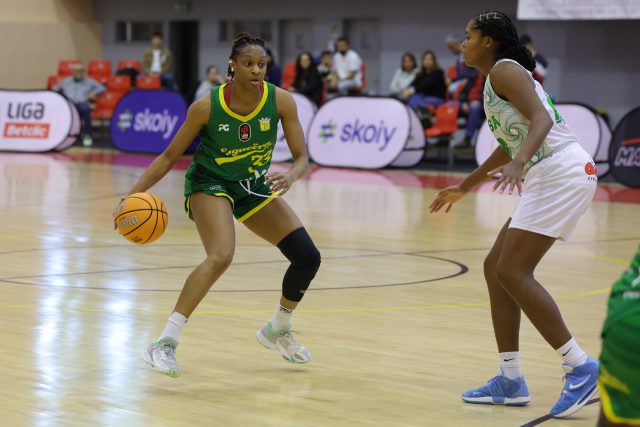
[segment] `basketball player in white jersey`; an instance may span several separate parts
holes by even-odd
[[[597,182],[595,166],[540,85],[531,75],[535,62],[528,50],[520,44],[516,29],[508,17],[500,12],[492,11],[477,15],[469,22],[463,47],[465,62],[487,76],[484,91],[484,107],[489,126],[500,145],[488,159],[458,185],[441,190],[430,207],[431,213],[446,208],[446,212],[473,187],[493,175],[502,174],[493,189],[501,192],[517,190],[522,196],[517,207],[500,232],[484,263],[484,272],[489,292],[492,318],[499,354],[499,373],[481,387],[464,392],[461,399],[469,403],[496,404],[523,406],[529,403],[530,395],[520,367],[519,338],[521,310],[562,359],[565,381],[561,396],[550,412],[554,417],[566,417],[583,407],[597,390],[598,363],[582,350],[567,328],[556,304],[550,295],[534,277],[534,270],[541,259],[557,239],[566,240],[592,200]],[[526,175],[523,191],[521,182]]]

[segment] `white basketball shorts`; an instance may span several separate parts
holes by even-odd
[[[597,184],[597,175],[594,163],[590,155],[577,143],[573,143],[542,160],[531,168],[526,175],[524,182],[524,190],[520,201],[513,213],[509,228],[515,228],[529,231],[566,241],[574,229],[580,217],[588,208],[593,198]]]

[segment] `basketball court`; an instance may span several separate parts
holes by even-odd
[[[279,251],[238,225],[236,255],[230,268],[196,310],[183,334],[177,356],[184,372],[177,380],[150,370],[139,358],[144,347],[159,333],[171,311],[186,276],[205,257],[194,225],[183,213],[182,181],[188,157],[152,190],[167,206],[170,226],[161,238],[147,247],[129,243],[113,230],[111,215],[120,195],[129,189],[153,157],[75,148],[64,154],[37,155],[0,153],[0,220],[4,228],[0,246],[3,327],[0,336],[5,348],[1,355],[3,425],[66,426],[104,425],[330,426],[594,426],[600,403],[591,404],[567,420],[544,419],[563,387],[560,360],[523,316],[521,343],[524,374],[531,390],[532,403],[523,408],[463,404],[458,394],[485,382],[496,370],[496,350],[482,269],[483,259],[518,198],[492,193],[488,184],[464,198],[449,214],[429,214],[427,208],[439,188],[460,181],[462,174],[399,170],[366,171],[314,168],[285,197],[303,221],[323,255],[322,267],[293,319],[297,339],[311,350],[314,361],[304,366],[293,365],[256,343],[255,332],[272,314],[287,263]],[[640,242],[640,192],[607,182],[599,185],[597,196],[568,243],[557,243],[541,263],[537,277],[556,299],[569,327],[587,353],[597,357],[609,288],[625,267]]]

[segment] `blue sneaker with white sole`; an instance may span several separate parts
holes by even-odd
[[[510,406],[526,406],[531,400],[526,382],[523,376],[513,380],[501,375],[491,378],[484,386],[464,392],[461,396],[464,402],[478,404],[498,404]]]
[[[566,417],[576,412],[588,403],[589,399],[597,392],[597,380],[599,372],[599,364],[597,360],[589,357],[585,363],[574,367],[567,365],[563,365],[566,374],[564,386],[558,401],[552,408],[550,413],[553,417],[560,418]]]

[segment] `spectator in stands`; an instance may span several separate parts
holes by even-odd
[[[362,86],[362,61],[359,55],[354,51],[350,49],[348,40],[344,37],[340,37],[336,42],[336,52],[333,57],[333,65],[332,72],[328,78],[329,87],[329,91],[336,92],[341,95],[347,95],[349,92]]]
[[[547,75],[548,62],[537,50],[534,46],[531,38],[528,34],[523,34],[520,38],[520,43],[526,47],[530,52],[534,58],[536,65],[535,69],[532,73],[533,77],[538,80],[542,85]]]
[[[397,97],[401,97],[404,91],[410,87],[414,80],[418,71],[416,59],[412,53],[407,52],[402,55],[401,63],[401,67],[397,69],[390,84],[391,95]]]
[[[161,79],[163,87],[170,90],[174,89],[172,70],[173,72],[173,61],[171,51],[163,46],[163,38],[162,33],[157,32],[152,35],[151,42],[151,48],[145,51],[143,55],[142,72],[146,74],[155,75],[159,75]]]
[[[206,77],[199,84],[195,92],[195,95],[192,97],[193,101],[205,95],[210,93],[211,89],[216,86],[220,85],[224,83],[224,79],[219,73],[218,67],[214,66],[208,66],[206,72]]]
[[[417,110],[421,108],[436,107],[445,102],[446,89],[444,73],[438,64],[436,57],[433,51],[428,50],[423,53],[421,61],[421,67],[409,88],[405,89],[402,93],[401,98],[408,101],[408,103],[413,109]]]
[[[66,78],[59,82],[53,89],[63,94],[73,102],[77,108],[83,123],[83,145],[88,146],[92,145],[92,135],[91,108],[88,101],[94,101],[97,95],[107,90],[103,85],[91,78],[85,76],[85,67],[81,64],[76,64],[72,66],[72,76]]]
[[[457,91],[460,90],[461,85],[466,85],[471,80],[475,80],[477,73],[476,69],[465,65],[462,50],[462,41],[457,35],[449,35],[446,40],[448,46],[451,52],[456,56],[455,65],[455,71],[453,76],[447,76],[446,82],[448,89],[449,97],[454,98]]]
[[[267,69],[265,77],[265,80],[275,85],[276,86],[280,87],[282,83],[282,71],[279,65],[275,61],[271,49],[267,48],[266,50],[267,56]]]
[[[477,72],[475,77],[467,81],[466,85],[459,93],[458,100],[460,107],[460,115],[466,117],[465,134],[463,141],[455,148],[464,149],[471,147],[473,138],[476,132],[481,125],[484,119],[483,96],[483,91],[485,80],[485,76]]]
[[[318,65],[318,69],[321,79],[325,80],[329,76],[330,76],[332,71],[333,65],[333,55],[329,50],[321,52],[320,57],[320,61]]]
[[[320,105],[322,97],[322,83],[317,64],[314,61],[310,52],[303,52],[298,57],[296,63],[296,72],[293,84],[288,90],[292,92],[297,92],[307,97],[318,106]]]

